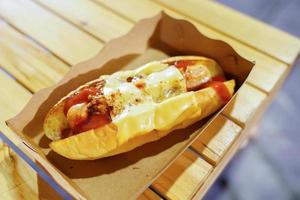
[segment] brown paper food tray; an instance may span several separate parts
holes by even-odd
[[[102,74],[110,74],[116,71],[135,68],[150,61],[157,60],[168,56],[185,55],[200,55],[209,57],[214,59],[220,64],[228,78],[235,78],[237,85],[236,90],[242,85],[253,67],[253,63],[239,56],[229,45],[222,41],[209,39],[198,32],[192,24],[186,21],[174,19],[161,12],[153,18],[142,20],[126,35],[108,42],[102,50],[94,57],[86,61],[73,66],[67,75],[57,84],[36,93],[22,111],[15,117],[7,121],[8,126],[26,143],[30,152],[39,164],[67,191],[76,199],[128,199],[136,197],[141,192],[175,160],[196,138],[206,126],[214,117],[210,117],[187,128],[175,131],[158,141],[149,143],[127,153],[93,161],[75,161],[64,158],[50,150],[48,146],[50,140],[45,137],[42,131],[43,120],[46,114],[55,103],[69,92],[84,83],[97,78]]]

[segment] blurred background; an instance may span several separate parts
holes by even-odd
[[[239,152],[230,163],[206,195],[205,200],[211,200],[241,199],[244,200],[273,200],[300,199],[300,132],[299,128],[300,122],[300,94],[299,90],[300,84],[300,62],[299,58],[281,89],[257,126],[255,130],[257,137],[251,140],[248,145]],[[217,0],[219,2],[256,18],[296,36],[300,37],[300,0]],[[255,34],[255,29],[252,33]]]

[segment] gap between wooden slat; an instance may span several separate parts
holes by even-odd
[[[246,83],[241,86],[241,87],[234,98],[227,104],[222,112],[225,116],[229,118],[240,126],[243,127],[247,124],[248,120],[251,119],[254,114],[256,110],[265,100],[267,96],[267,94],[258,90],[250,85]]]
[[[47,7],[47,6],[43,4],[43,0],[42,1],[34,0],[30,0],[32,1],[46,10],[61,18],[62,20],[66,21],[71,24],[78,28],[90,36],[98,40],[103,43],[105,43],[105,42],[102,38],[97,36],[97,35],[94,34],[89,31],[88,31],[84,28],[83,28],[76,23],[75,23],[62,15],[61,13],[57,12],[49,7]]]
[[[130,22],[134,23],[137,21],[133,20],[125,15],[119,12],[118,12],[105,4],[101,3],[101,1],[93,0],[88,0],[90,1],[101,6],[102,7],[108,10],[116,15],[121,17],[125,19]]]
[[[74,24],[81,29],[106,42],[121,35],[126,34],[130,28],[132,28],[134,24],[130,21],[121,17],[97,4],[91,1],[81,0],[77,0],[76,2],[69,0],[62,1],[58,0],[33,0],[45,8],[50,10],[54,13],[60,16],[64,19]],[[77,11],[78,10],[76,13],[73,11]]]
[[[155,189],[161,195],[168,199],[189,199],[194,193],[195,189],[199,188],[203,183],[203,182],[213,168],[211,165],[201,158],[196,156],[196,155],[188,149],[174,161],[171,166],[168,167],[165,172],[161,175],[153,182],[151,187]]]
[[[0,24],[4,23],[6,24],[20,34],[24,36],[24,37],[32,42],[40,48],[46,52],[49,52],[50,53],[55,57],[66,65],[70,66],[70,64],[58,56],[54,53],[50,51],[47,47],[44,46],[34,38],[31,36],[27,34],[17,27],[13,24],[9,22],[2,17],[0,12]]]
[[[151,197],[153,193],[154,197],[155,196],[154,200],[158,199],[161,200],[165,200],[165,199],[162,195],[158,194],[160,193],[158,192],[150,185],[146,190],[148,190],[152,192],[152,194],[151,195],[147,195],[147,191],[146,194],[144,191],[143,193],[144,195],[149,196]],[[153,198],[149,198],[149,200],[153,200]],[[139,198],[138,200],[140,200]]]
[[[251,82],[250,83],[247,79],[245,82],[246,83],[249,85],[251,85],[251,87],[252,87],[260,91],[260,92],[268,94],[269,92],[264,89],[259,87]]]
[[[213,166],[217,165],[216,164],[215,159],[211,158],[214,157],[216,157],[216,153],[210,148],[205,144],[201,142],[200,141],[198,145],[197,143],[197,147],[200,149],[198,150],[192,146],[194,144],[200,140],[198,139],[202,136],[199,136],[189,147],[189,149],[207,162]],[[213,153],[213,157],[212,155]],[[207,156],[208,155],[210,156]]]
[[[20,85],[25,89],[32,94],[33,94],[33,91],[27,86],[17,79],[9,72],[4,68],[1,66],[0,67],[0,71],[4,72],[6,74]]]
[[[221,113],[215,118],[206,128],[196,140],[191,144],[190,148],[203,158],[213,166],[217,165],[220,159],[226,154],[227,150],[234,142],[236,138],[240,133],[243,128],[237,124],[226,117]]]
[[[64,60],[73,65],[83,60],[93,56],[102,48],[103,44],[99,41],[65,21],[41,7],[31,1],[13,0],[8,1],[0,1],[0,15],[6,20],[25,33],[32,36],[35,39]]]
[[[4,70],[11,74],[17,81],[33,93],[60,80],[61,77],[69,70],[69,66],[54,56],[49,52],[45,50],[39,45],[22,34],[9,25],[5,23],[0,21],[0,32],[1,36],[0,41],[0,64]]]
[[[5,22],[6,24],[16,31],[21,34],[26,38],[29,40],[30,40],[35,44],[39,46],[40,48],[45,50],[46,51],[51,52],[51,54],[59,60],[66,64],[70,66],[70,63],[65,60],[59,56],[59,55],[54,52],[53,52],[45,46],[40,42],[33,37],[29,34],[28,34],[21,29],[20,29],[12,23],[8,21],[4,18],[1,16],[1,12],[0,14],[0,17],[1,21]]]

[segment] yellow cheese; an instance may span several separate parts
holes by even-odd
[[[119,138],[118,144],[122,144],[130,139],[140,135],[145,134],[151,131],[155,130],[159,132],[171,129],[175,125],[183,122],[187,117],[192,115],[198,110],[197,103],[194,92],[187,92],[166,100],[160,103],[145,103],[135,106],[130,112],[126,111],[121,114],[118,118],[115,118],[113,123],[117,126]]]
[[[158,104],[156,104],[155,109],[155,129],[159,131],[163,131],[168,130],[175,126],[176,124],[180,124],[181,123],[187,118],[192,115],[198,110],[196,97],[195,96],[194,92],[187,92],[189,93],[184,93],[172,98],[166,100]]]

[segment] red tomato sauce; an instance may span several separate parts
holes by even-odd
[[[217,81],[222,82],[226,81],[225,77],[222,75],[218,75],[220,76],[216,76],[212,78],[212,81]]]
[[[99,91],[100,90],[95,87],[87,87],[89,88],[84,88],[79,91],[79,93],[72,96],[67,99],[64,108],[64,114],[66,115],[69,109],[74,105],[86,102],[88,102],[88,96],[91,95],[96,95]]]
[[[72,133],[76,134],[79,133],[93,129],[95,129],[105,125],[111,122],[111,119],[109,115],[90,115],[87,119],[87,120],[82,123],[79,124],[72,129]]]
[[[80,117],[76,117],[72,127],[70,127],[71,130],[73,134],[75,134],[100,127],[111,122],[111,119],[109,113],[99,115],[91,113],[88,113],[88,117],[84,118],[79,116]],[[85,88],[84,88],[80,90],[77,94],[75,94],[67,99],[64,108],[64,113],[66,116],[68,112],[71,107],[77,104],[84,103],[89,103],[89,98],[88,100],[89,95],[95,95],[101,92],[100,91],[99,89],[93,86]]]
[[[225,86],[224,82],[217,81],[213,81],[209,83],[209,86],[213,87],[213,88],[216,92],[223,102],[228,102],[230,100],[231,96],[226,86]]]
[[[231,96],[225,84],[223,82],[227,80],[222,76],[215,76],[217,77],[213,77],[212,80],[199,86],[196,90],[192,90],[195,91],[209,87],[212,87],[216,92],[223,102],[228,102],[230,100]]]

